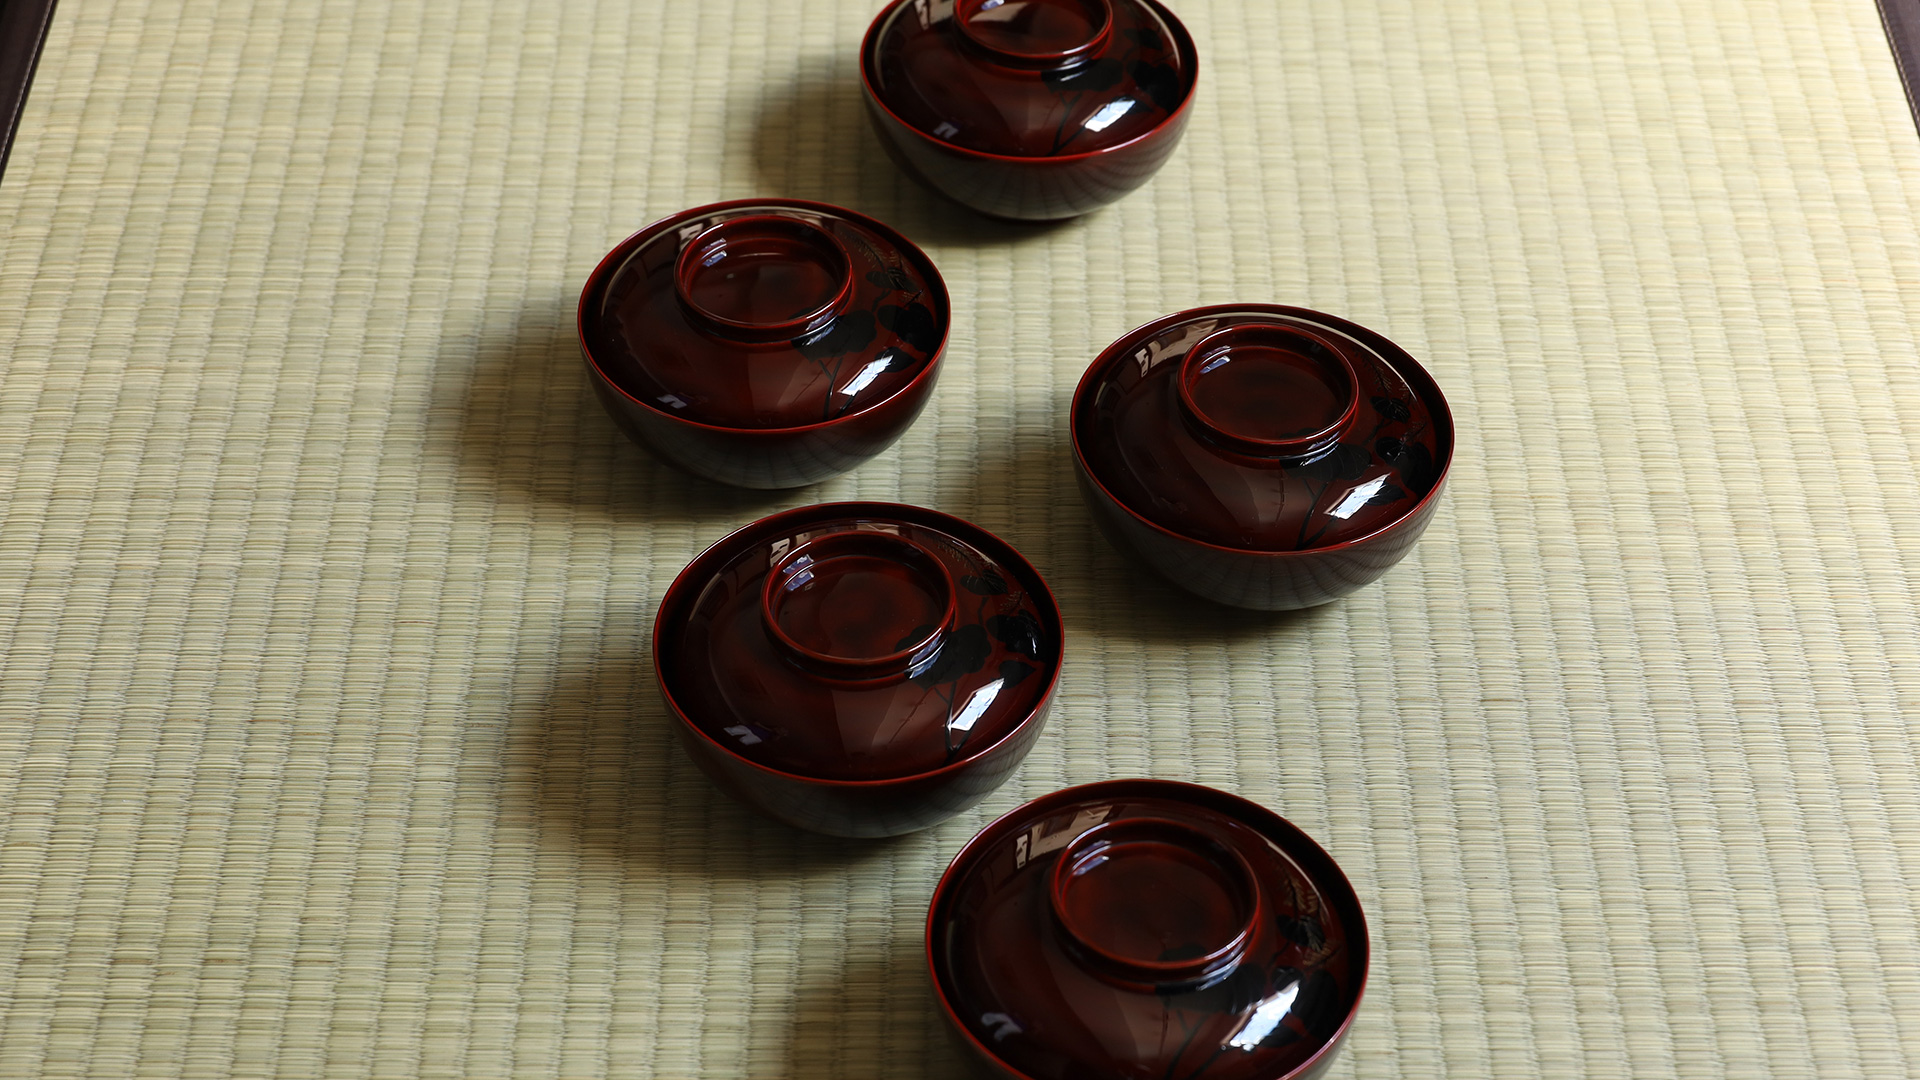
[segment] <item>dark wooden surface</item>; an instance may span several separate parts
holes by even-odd
[[[0,0],[0,174],[4,171],[28,89],[55,5],[55,0]]]

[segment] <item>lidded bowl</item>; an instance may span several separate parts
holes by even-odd
[[[1355,892],[1332,858],[1300,830],[1257,804],[1214,789],[1161,780],[1117,780],[1058,791],[1019,808],[986,827],[961,850],[939,883],[930,907],[926,942],[933,985],[953,1032],[994,1074],[1019,1080],[1067,1080],[1091,1076],[1171,1076],[1204,1080],[1303,1080],[1327,1069],[1357,1014],[1370,960],[1365,918]]]
[[[884,145],[907,172],[948,197],[992,216],[1045,221],[1076,216],[1109,204],[1146,182],[1172,152],[1185,128],[1196,85],[1197,58],[1192,39],[1180,22],[1156,0],[896,0],[871,25],[862,48],[862,76],[869,114]]]
[[[837,503],[774,514],[725,537],[691,562],[669,589],[657,616],[654,639],[655,673],[683,744],[698,765],[734,797],[794,826],[842,836],[885,836],[926,828],[970,806],[1000,784],[1021,761],[1041,731],[1061,665],[1062,623],[1051,593],[1035,569],[1008,544],[977,526],[925,508],[885,503]]]
[[[628,435],[667,462],[702,477],[753,489],[809,485],[847,470],[888,448],[916,419],[935,386],[951,320],[949,297],[938,271],[921,250],[885,224],[840,207],[788,199],[750,199],[698,207],[654,223],[621,243],[595,268],[582,291],[578,320],[582,351],[601,402]]]
[[[1181,312],[1138,328],[1109,347],[1090,365],[1075,394],[1070,423],[1081,490],[1097,521],[1115,545],[1199,596],[1257,610],[1299,608],[1334,600],[1380,577],[1412,547],[1437,506],[1455,444],[1451,413],[1433,378],[1405,351],[1363,327],[1319,312],[1269,305],[1225,305]]]

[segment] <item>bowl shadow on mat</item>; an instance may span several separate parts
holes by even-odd
[[[587,867],[597,863],[615,877],[693,877],[705,880],[760,880],[839,872],[886,856],[900,841],[847,840],[804,832],[760,815],[722,794],[679,748],[670,717],[658,691],[647,646],[651,627],[645,624],[622,634],[567,635],[549,663],[556,669],[542,699],[529,701],[513,712],[505,755],[505,793],[526,799],[543,847],[565,847]]]
[[[856,57],[807,57],[791,86],[768,89],[757,117],[752,161],[761,190],[771,195],[831,203],[874,216],[924,245],[981,247],[1037,240],[1058,229],[1072,227],[1077,221],[1017,223],[986,217],[930,191],[905,174],[888,155],[868,119]]]
[[[1100,530],[1078,491],[1071,449],[1064,444],[1064,433],[1059,445],[1029,439],[983,440],[972,478],[973,490],[953,500],[958,512],[1005,539],[1034,563],[1055,593],[1070,638],[1094,626],[1106,634],[1129,634],[1152,642],[1188,644],[1198,641],[1246,638],[1306,629],[1336,605],[1289,611],[1259,611],[1218,604],[1187,592],[1117,549]],[[1033,491],[1033,477],[1046,477],[1044,488]]]
[[[557,289],[555,296],[523,306],[508,327],[481,326],[473,336],[449,336],[435,363],[438,374],[424,455],[452,457],[458,485],[483,484],[502,498],[541,510],[598,513],[615,520],[730,526],[758,517],[791,500],[792,492],[741,490],[688,475],[664,465],[626,437],[606,414],[590,385],[576,332],[577,293]]]

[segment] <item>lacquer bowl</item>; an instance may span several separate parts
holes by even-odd
[[[924,829],[968,808],[1007,779],[1042,731],[1060,669],[1062,624],[1053,596],[1036,570],[1007,543],[969,522],[923,508],[881,502],[814,505],[773,515],[725,537],[691,562],[666,593],[657,616],[653,649],[657,679],[682,744],[698,766],[737,800],[796,827],[840,836],[879,837]]]
[[[1366,921],[1354,890],[1333,860],[1312,839],[1270,811],[1229,793],[1167,780],[1117,780],[1059,791],[1023,806],[987,826],[962,849],[937,886],[929,911],[925,944],[935,993],[951,1030],[985,1073],[1014,1080],[1078,1080],[1085,1077],[1176,1077],[1197,1080],[1307,1080],[1329,1068],[1359,1009],[1370,959]]]
[[[872,23],[862,46],[862,80],[870,118],[888,152],[906,172],[937,192],[985,214],[1023,221],[1075,217],[1114,202],[1150,179],[1179,144],[1194,98],[1197,58],[1192,38],[1176,18],[1155,0],[897,0]]]
[[[1409,552],[1435,514],[1456,443],[1451,412],[1433,378],[1407,353],[1383,337],[1348,321],[1305,309],[1264,305],[1228,305],[1190,310],[1149,323],[1116,341],[1093,362],[1078,386],[1070,413],[1078,483],[1096,522],[1118,549],[1201,597],[1229,605],[1268,610],[1304,608],[1340,598],[1379,578]]]
[[[577,316],[581,346],[596,393],[612,418],[629,436],[663,460],[697,476],[748,488],[786,488],[811,484],[849,470],[890,447],[915,420],[933,392],[951,321],[948,295],[937,269],[916,246],[882,223],[845,209],[797,200],[753,199],[702,206],[659,221],[622,242],[596,267],[584,287]]]

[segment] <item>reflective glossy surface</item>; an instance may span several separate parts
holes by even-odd
[[[955,859],[936,891],[928,922],[929,961],[937,994],[961,1040],[1000,1075],[1045,1080],[1098,1076],[1178,1077],[1182,1080],[1295,1080],[1320,1074],[1329,1064],[1359,1005],[1368,966],[1368,937],[1358,899],[1337,866],[1311,839],[1267,810],[1221,791],[1166,781],[1124,779],[1057,792],[1018,809],[980,832]]]
[[[915,506],[848,503],[809,507],[766,518],[723,539],[689,565],[667,593],[656,624],[655,659],[662,689],[694,758],[739,797],[795,825],[844,835],[884,835],[925,827],[971,804],[1006,776],[1037,734],[1059,670],[1062,626],[1051,595],[1033,568],[1002,541],[966,522]]]
[[[882,224],[844,209],[792,200],[748,200],[693,209],[649,227],[617,247],[587,281],[580,305],[581,344],[603,403],[631,436],[673,464],[709,478],[749,487],[796,487],[834,475],[885,449],[914,420],[933,388],[950,321],[948,297],[936,269],[915,246]]]
[[[1212,544],[1268,551],[1321,547],[1361,537],[1400,516],[1432,490],[1441,438],[1431,405],[1388,360],[1341,334],[1320,332],[1291,319],[1230,313],[1181,322],[1131,341],[1091,378],[1075,416],[1081,448],[1096,479],[1127,507],[1171,530]]]
[[[1011,218],[1048,219],[1074,216],[1112,202],[1148,179],[1177,145],[1192,98],[1198,64],[1191,39],[1176,19],[1154,0],[899,0],[874,21],[863,46],[863,79],[872,120],[889,150],[906,169],[936,190],[985,213]]]
[[[956,4],[902,4],[886,14],[872,45],[873,88],[880,101],[904,122],[958,147],[1002,156],[1049,157],[1107,149],[1131,141],[1164,122],[1185,100],[1193,78],[1169,15],[1130,0],[960,0]]]
[[[1436,504],[1455,445],[1451,415],[1438,388],[1415,360],[1376,333],[1319,312],[1264,305],[1228,305],[1179,313],[1136,330],[1111,346],[1090,366],[1075,395],[1071,424],[1081,488],[1100,525],[1116,543],[1180,585],[1225,604],[1268,609],[1303,607],[1332,600],[1379,577],[1417,540]]]

